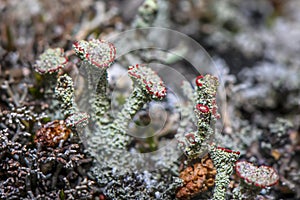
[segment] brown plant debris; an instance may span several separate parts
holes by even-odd
[[[202,192],[207,191],[210,187],[214,186],[215,180],[216,170],[210,157],[208,155],[204,157],[203,157],[200,162],[198,162],[191,166],[189,166],[183,170],[180,174],[180,178],[183,180],[184,184],[183,186],[179,188],[177,192],[176,197],[180,199],[189,199],[193,197]]]
[[[48,123],[44,125],[37,131],[34,139],[35,143],[40,143],[45,146],[49,146],[53,147],[59,144],[61,140],[62,141],[65,141],[69,136],[71,132],[71,130],[67,128],[65,122],[62,120],[55,120],[53,121]]]

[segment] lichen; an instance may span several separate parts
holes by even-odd
[[[158,11],[158,4],[157,0],[145,0],[138,10],[138,14],[135,20],[134,25],[137,28],[144,28],[152,26],[153,23],[156,18]]]
[[[75,99],[74,88],[72,78],[66,74],[64,75],[63,75],[58,78],[55,90],[56,98],[61,102],[60,105],[61,109],[65,116],[66,117],[67,117],[77,112],[78,112],[78,108],[76,104]]]
[[[218,81],[216,77],[209,75],[204,76],[200,75],[195,79],[196,87],[194,91],[193,98],[189,101],[193,101],[189,105],[194,105],[194,113],[190,113],[186,115],[194,115],[196,119],[197,131],[191,131],[187,133],[182,134],[178,133],[176,137],[179,142],[180,149],[182,149],[189,159],[193,159],[205,154],[207,152],[208,148],[209,141],[214,134],[214,130],[213,130],[216,119],[220,116],[217,112],[216,98],[216,94],[218,83]]]
[[[36,62],[35,67],[36,71],[42,74],[46,74],[47,73],[51,74],[57,72],[58,72],[59,69],[62,69],[67,62],[68,61],[66,57],[64,57],[64,53],[63,49],[59,48],[53,48],[55,49],[49,48],[42,54],[41,54],[39,58]]]
[[[133,138],[128,133],[128,127],[136,113],[146,104],[153,100],[161,100],[166,97],[167,93],[166,87],[157,73],[145,65],[136,64],[128,67],[128,74],[134,85],[133,90],[120,111],[114,118],[111,113],[107,74],[107,70],[114,61],[116,53],[113,44],[102,40],[95,40],[74,42],[74,49],[76,53],[83,61],[81,67],[88,80],[88,113],[80,111],[76,103],[72,78],[67,75],[63,75],[58,78],[56,89],[56,96],[60,100],[62,109],[65,116],[65,123],[80,135],[86,146],[86,150],[95,158],[91,171],[103,191],[103,195],[108,198],[129,199],[173,199],[177,193],[177,197],[188,199],[198,195],[214,185],[212,198],[220,200],[226,199],[226,191],[236,162],[239,157],[240,152],[216,146],[215,135],[221,136],[215,129],[215,124],[220,117],[216,100],[216,96],[219,83],[218,78],[209,74],[196,77],[194,88],[187,82],[183,83],[184,93],[188,100],[185,106],[180,104],[179,109],[183,114],[183,119],[180,123],[178,132],[176,136],[178,147],[186,155],[183,163],[186,167],[178,177],[179,151],[168,147],[165,153],[159,151],[151,154],[142,155],[132,145]],[[207,162],[197,163],[195,161],[201,159],[205,154],[211,158],[209,168]],[[150,169],[147,164],[150,163],[160,169]],[[203,178],[203,170],[208,173]],[[203,158],[206,162],[208,159]]]
[[[253,164],[249,162],[245,161],[238,161],[236,164],[236,171],[238,175],[241,179],[241,181],[238,187],[234,189],[233,193],[235,199],[254,199],[261,190],[263,188],[271,186],[277,183],[279,179],[279,175],[277,173],[272,167],[266,166],[256,166]]]
[[[107,70],[112,64],[116,56],[116,48],[112,43],[102,40],[92,39],[88,41],[82,40],[74,42],[73,47],[78,57],[82,59],[82,70],[86,71],[88,83],[88,90],[90,90],[89,104],[91,105],[90,109],[92,110],[91,118],[96,122],[97,122],[102,129],[107,129],[107,125],[111,122],[111,117],[109,112],[111,103],[107,93],[108,87],[107,74]]]
[[[231,175],[234,171],[235,162],[238,160],[239,156],[240,153],[238,151],[234,151],[220,147],[211,146],[210,155],[217,170],[217,174],[215,180],[215,186],[212,199],[217,200],[225,200],[226,198],[226,191],[228,187],[230,181],[230,177]]]

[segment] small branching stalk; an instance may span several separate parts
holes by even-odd
[[[60,76],[57,81],[57,84],[55,90],[56,98],[61,102],[60,107],[61,105],[61,109],[65,117],[67,117],[74,114],[75,113],[79,111],[75,102],[75,96],[73,82],[71,77],[66,74],[64,75]]]
[[[210,150],[210,155],[217,170],[217,173],[215,181],[215,186],[212,200],[225,200],[226,198],[226,191],[230,181],[230,177],[234,170],[235,162],[238,160],[240,152],[227,149],[219,147],[216,147],[213,145]]]
[[[195,84],[196,82],[196,87],[193,97],[194,111],[196,118],[197,131],[190,131],[182,135],[176,135],[178,142],[179,146],[184,152],[188,157],[190,159],[194,159],[206,153],[208,149],[208,144],[210,139],[214,133],[214,125],[218,116],[215,96],[217,91],[218,81],[216,77],[209,75],[203,76],[201,75],[196,78]]]
[[[39,56],[39,58],[34,65],[35,70],[40,74],[43,75],[48,82],[45,89],[45,93],[47,97],[50,97],[54,92],[54,88],[56,84],[57,80],[58,73],[60,69],[64,68],[64,67],[68,61],[67,59],[64,55],[64,53],[63,49],[59,48],[49,48],[43,53]]]
[[[194,111],[196,118],[197,131],[191,131],[182,135],[184,136],[178,135],[176,136],[178,140],[178,145],[184,152],[190,161],[194,160],[198,158],[208,152],[210,156],[217,171],[215,179],[215,186],[214,190],[213,199],[220,200],[224,200],[226,197],[226,190],[228,186],[230,176],[233,172],[235,163],[239,157],[239,153],[231,150],[215,146],[215,144],[211,144],[210,140],[215,133],[214,127],[217,119],[220,117],[217,111],[216,98],[217,88],[219,83],[217,78],[213,76],[209,75],[202,76],[201,75],[196,78],[195,84],[194,99],[189,100],[194,102]]]
[[[60,102],[61,109],[66,119],[65,122],[68,127],[76,128],[80,128],[84,127],[88,124],[89,114],[88,114],[84,112],[80,112],[75,101],[75,96],[73,82],[71,77],[66,74],[59,77],[57,83],[55,90],[56,97]]]
[[[166,95],[166,89],[163,82],[159,76],[153,71],[149,68],[145,66],[141,66],[137,64],[137,65],[128,67],[128,74],[136,84],[133,91],[115,120],[111,126],[113,134],[116,132],[116,134],[126,135],[127,128],[133,117],[145,104],[152,100],[159,100],[163,99]]]
[[[91,91],[92,89],[92,94],[89,100],[91,105],[92,115],[93,120],[97,122],[102,129],[106,129],[108,124],[112,121],[111,116],[109,112],[111,103],[107,93],[108,84],[107,75],[107,70],[111,65],[114,61],[116,54],[116,50],[113,44],[102,40],[91,39],[93,40],[87,41],[82,40],[80,41],[74,42],[73,47],[77,55],[83,60],[82,67],[86,70],[88,78],[88,86]]]

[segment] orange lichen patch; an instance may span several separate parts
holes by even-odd
[[[214,182],[216,173],[216,169],[214,168],[212,160],[210,159],[208,155],[203,158],[202,158],[200,162],[196,163],[192,166],[189,166],[181,172],[179,177],[183,180],[184,185],[177,190],[176,197],[180,199],[189,199],[198,194],[207,190],[211,187],[214,186]]]
[[[40,143],[45,146],[50,146],[54,147],[54,146],[58,145],[61,140],[66,140],[69,136],[71,132],[71,130],[67,128],[63,120],[55,120],[53,121],[48,123],[42,126],[36,133],[34,140],[35,143]]]

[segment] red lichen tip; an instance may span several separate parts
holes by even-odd
[[[152,99],[162,99],[167,95],[167,91],[165,86],[163,82],[156,72],[151,69],[151,68],[137,64],[137,65],[128,67],[128,73],[130,77],[140,85],[145,92],[151,95]]]
[[[186,147],[186,146],[185,142],[178,140],[177,143],[178,148],[182,150]]]
[[[258,167],[249,162],[245,161],[239,161],[237,162],[236,163],[236,170],[237,174],[240,178],[244,179],[246,183],[256,185],[254,186],[260,187],[262,188],[271,186],[277,183],[279,179],[279,175],[277,173],[274,169],[274,168],[267,166],[262,166]]]
[[[47,49],[44,53],[40,55],[34,66],[35,70],[41,74],[57,72],[60,69],[64,67],[67,62],[68,61],[66,57],[64,57],[64,53],[63,49],[59,48],[53,48],[55,49],[49,48],[51,49]]]
[[[102,40],[97,39],[93,39],[88,41],[83,40],[79,41],[75,41],[73,44],[73,47],[76,53],[82,60],[86,61],[92,65],[93,65],[99,68],[104,69],[108,68],[114,61],[116,56],[116,51],[115,47],[112,43]]]
[[[198,77],[197,75],[195,82],[198,87],[201,87],[203,84],[203,80],[204,76],[203,75],[199,75]]]
[[[240,152],[238,151],[233,151],[233,150],[222,147],[215,147],[218,149],[224,152],[235,154],[240,155]]]
[[[185,137],[189,143],[194,144],[196,143],[195,135],[192,133],[189,133],[185,134]]]
[[[77,112],[79,113],[75,113],[69,116],[65,121],[67,126],[72,127],[78,127],[76,126],[82,127],[86,126],[88,123],[88,119],[89,121],[90,115],[88,113],[82,112]]]
[[[202,113],[206,113],[205,114],[210,112],[210,110],[208,106],[201,104],[197,104],[196,107],[196,109]]]

